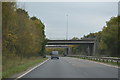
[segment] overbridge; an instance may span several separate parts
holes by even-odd
[[[47,42],[47,46],[45,47],[49,48],[47,47],[54,48],[58,48],[62,47],[60,48],[64,47],[62,48],[67,48],[67,53],[70,53],[70,47],[69,49],[67,45],[88,45],[89,51],[89,55],[95,55],[96,49],[96,39],[86,39],[84,40],[48,40]],[[51,45],[51,46],[50,47],[50,45]]]
[[[87,44],[94,44],[95,43],[95,39],[91,39],[93,40],[49,40],[47,41],[47,45],[74,45]]]

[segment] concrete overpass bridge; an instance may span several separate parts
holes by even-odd
[[[69,45],[82,45],[80,46],[84,45],[88,45],[89,50],[90,54],[91,55],[95,55],[96,49],[96,39],[87,39],[83,40],[49,40],[48,39],[46,48],[66,48],[67,52],[66,50],[67,54],[70,53],[71,50],[70,47],[66,46]]]
[[[74,45],[87,44],[94,44],[95,43],[95,39],[91,39],[93,40],[49,40],[47,41],[47,45]]]

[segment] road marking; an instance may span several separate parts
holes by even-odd
[[[28,71],[21,75],[15,79],[13,80],[18,80],[20,78],[24,76],[38,67],[42,65],[48,61],[49,59],[50,61],[49,57],[48,59],[34,67]]]

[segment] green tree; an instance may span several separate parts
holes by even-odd
[[[79,38],[78,37],[74,37],[70,40],[79,40]]]
[[[118,27],[118,21],[118,17],[113,17],[109,20],[111,21],[106,22],[106,27],[103,28],[101,36],[100,44],[100,48],[103,54],[104,53],[105,53],[112,56],[117,56],[118,54],[118,44],[119,46],[118,42],[119,44],[118,37],[118,28],[119,26],[120,27],[119,25]]]

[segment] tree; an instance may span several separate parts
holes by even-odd
[[[3,23],[2,21],[3,26],[2,24],[3,30],[3,55],[16,55],[22,58],[23,57],[28,57],[40,54],[40,55],[44,54],[45,42],[44,25],[41,21],[41,20],[35,17],[31,17],[31,18],[29,17],[28,12],[27,12],[24,10],[20,8],[16,8],[16,3],[8,2],[3,2],[2,9],[2,19]]]
[[[107,22],[106,23],[106,27],[103,28],[101,36],[100,44],[100,48],[102,51],[103,52],[107,54],[107,55],[116,56],[118,55],[118,47],[119,43],[118,38],[118,28],[119,26],[120,27],[119,25],[118,27],[118,21],[118,17],[113,17]]]
[[[74,37],[70,40],[79,40],[79,38],[78,37]]]

